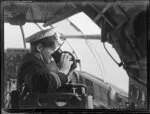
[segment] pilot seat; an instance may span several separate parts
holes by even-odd
[[[28,90],[28,86],[25,84],[23,84],[22,87],[21,92],[18,92],[18,90],[12,90],[10,91],[10,95],[11,99],[10,100],[11,108],[14,109],[21,109],[28,108],[32,109],[39,108],[45,108],[52,109],[56,108],[73,109],[86,108],[86,107],[87,87],[85,85],[81,84],[68,84],[54,92],[46,93],[29,93]],[[11,70],[11,72],[9,72],[7,64],[9,63],[13,64],[10,66],[14,67],[14,66],[17,68],[21,60],[22,56],[29,50],[21,49],[8,49],[6,52],[6,63],[5,61],[6,67],[6,77],[11,78],[9,75],[10,74],[15,76],[11,77],[17,79],[17,77],[15,73],[16,71]],[[19,55],[20,59],[17,58]],[[13,59],[10,58],[14,57],[13,58]],[[18,65],[16,66],[14,65]]]
[[[40,109],[44,109],[42,108],[49,109],[58,109],[56,108],[63,109],[82,109],[86,108],[86,99],[87,87],[85,85],[81,84],[69,84],[59,90],[53,93],[26,93],[27,87],[25,84],[21,93],[20,93],[16,90],[12,91],[11,94],[11,108],[21,108],[34,109],[32,108]]]

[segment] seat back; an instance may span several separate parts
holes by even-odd
[[[81,109],[85,108],[86,97],[84,96],[78,96],[77,94],[69,93],[50,93],[48,94],[39,94],[37,98],[37,103],[39,107],[37,108],[45,108],[58,109],[56,108],[63,109],[78,109],[83,108]]]
[[[21,62],[23,55],[30,51],[27,49],[10,48],[9,48],[5,50],[4,57],[4,75],[2,79],[3,79],[2,81],[4,88],[3,88],[4,90],[2,98],[4,105],[5,108],[9,108],[10,106],[9,107],[10,102],[11,102],[9,97],[7,96],[14,97],[18,95],[17,91],[13,91],[11,90],[16,90],[17,88],[17,81],[18,77],[17,74],[19,66]],[[13,98],[12,100],[12,104],[17,104],[15,103],[14,103],[16,98]]]
[[[14,109],[18,109],[19,107],[19,92],[17,90],[13,90],[10,94],[11,96],[10,105],[11,103],[11,108]]]
[[[27,91],[26,85],[24,89],[22,87],[22,90],[20,94],[17,90],[11,91],[11,89],[9,89],[11,98],[10,102],[11,106],[12,109],[19,108],[84,108],[85,106],[86,96],[86,92],[87,90],[85,86],[81,84],[76,84],[72,85],[67,85],[66,87],[62,88],[56,92],[52,93],[38,94],[40,93],[34,94],[29,93],[25,92]],[[24,54],[28,52],[28,50],[24,50],[20,49],[21,50],[15,49],[8,49],[6,52],[6,58],[5,60],[6,68],[5,74],[8,79],[10,78],[17,79],[17,77],[16,73],[22,57]],[[7,69],[9,68],[13,68],[11,70]],[[11,66],[10,64],[11,62]],[[6,82],[5,80],[4,82]],[[13,69],[14,68],[16,69]]]
[[[59,108],[66,109],[75,109],[86,108],[86,90],[86,86],[79,84],[81,85],[67,85],[65,91],[65,87],[61,88],[62,89],[55,91],[57,92],[47,93],[35,93],[25,94],[28,96],[23,96],[25,97],[21,99],[22,101],[20,103],[21,108],[37,108],[41,109],[42,108],[55,109]],[[84,87],[85,89],[83,89]],[[77,89],[74,89],[75,88]]]

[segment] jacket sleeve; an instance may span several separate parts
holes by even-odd
[[[32,66],[27,67],[25,71],[25,75],[24,80],[28,83],[30,83],[30,87],[32,88],[32,91],[37,92],[45,92],[49,91],[54,90],[65,85],[68,81],[68,77],[64,74],[59,72],[47,72],[43,69],[40,68],[35,65],[30,65]]]
[[[25,69],[24,67],[23,73],[24,77],[24,81],[28,86],[29,84],[30,91],[35,92],[46,92],[48,88],[48,81],[46,77],[46,73],[41,69],[34,64],[30,64],[28,67],[27,65]]]
[[[60,72],[50,72],[49,75],[51,75],[54,79],[54,83],[55,81],[56,88],[63,87],[61,86],[67,85],[65,84],[69,82],[68,76],[67,76],[64,74]],[[51,81],[50,79],[49,81]]]

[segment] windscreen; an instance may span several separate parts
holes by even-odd
[[[81,12],[67,19],[53,25],[54,26],[60,29],[65,35],[78,36],[84,36],[80,38],[78,37],[68,37],[67,41],[62,47],[63,50],[66,50],[74,52],[77,56],[78,60],[79,58],[81,62],[81,70],[91,74],[103,80],[105,81],[103,82],[109,83],[127,92],[128,92],[128,88],[129,80],[128,76],[126,72],[122,67],[118,67],[118,66],[110,57],[104,48],[103,44],[100,40],[101,34],[101,28],[98,27],[87,15],[82,12]],[[120,59],[117,53],[113,47],[108,43],[106,43],[107,50],[108,50],[118,63],[120,63]],[[92,36],[93,34],[93,37],[99,35],[98,40],[90,38],[91,39],[89,39],[85,37],[89,35]]]
[[[114,85],[128,93],[128,89],[129,79],[126,72],[122,67],[118,67],[116,63],[112,60],[105,50],[103,45],[100,39],[101,34],[101,30],[88,16],[81,12],[67,19],[61,21],[50,26],[44,27],[43,28],[43,23],[38,23],[38,24],[43,30],[48,28],[55,27],[59,30],[65,35],[68,36],[73,36],[71,37],[67,37],[67,39],[61,48],[62,50],[72,52],[76,57],[76,58],[80,60],[80,65],[78,65],[77,70],[83,71],[93,75],[93,76],[97,77],[107,83],[110,83]],[[18,26],[13,26],[7,23],[4,26],[5,30],[4,31],[4,43],[5,49],[10,48],[23,48],[23,42],[22,38],[21,31]],[[25,38],[41,30],[39,27],[33,23],[27,23],[23,26],[25,37]],[[120,60],[118,55],[114,49],[110,44],[106,44],[107,48],[114,58],[119,62]],[[89,39],[85,37],[89,35],[99,35],[98,39],[92,39],[92,37]],[[26,44],[28,49],[29,49],[30,45]],[[75,36],[82,36],[81,38],[79,37],[72,37]]]

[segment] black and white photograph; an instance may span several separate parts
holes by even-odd
[[[29,109],[30,112],[38,110],[43,111],[56,110],[71,110],[79,112],[95,110],[101,112],[121,111],[136,112],[148,112],[149,108],[147,66],[147,50],[148,42],[150,39],[150,32],[148,28],[149,16],[149,0],[135,0],[131,1],[127,0],[110,0],[88,1],[90,0],[78,1],[69,0],[67,1],[49,1],[45,2],[31,1],[2,1],[1,4],[1,110],[2,114],[17,113],[22,113]]]

